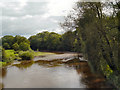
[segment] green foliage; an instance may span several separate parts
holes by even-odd
[[[118,52],[119,52],[118,49],[120,50],[120,22],[120,15],[119,11],[120,7],[120,2],[115,1],[117,2],[116,3],[112,3],[108,2],[109,3],[95,2],[78,2],[75,9],[74,8],[73,14],[69,15],[66,20],[63,24],[63,28],[65,28],[69,30],[73,30],[73,28],[77,28],[76,29],[75,31],[77,36],[80,40],[78,41],[75,39],[73,45],[78,48],[79,48],[83,49],[81,50],[84,54],[86,59],[89,60],[89,61],[94,69],[99,72],[104,74],[109,80],[111,75],[112,77],[117,78],[120,73],[120,61],[118,57],[120,56]],[[102,11],[106,9],[107,8],[114,11],[109,15],[103,12],[105,11]],[[111,79],[112,82],[117,86],[118,86],[113,79]],[[81,44],[79,47],[78,42],[82,43]],[[105,63],[100,63],[103,62]],[[77,17],[79,18],[76,18]],[[117,83],[117,80],[116,81]]]
[[[2,38],[0,38],[0,46],[2,46]]]
[[[19,50],[19,45],[16,43],[15,42],[12,46],[12,47],[15,51]]]
[[[6,65],[6,62],[1,62],[0,60],[0,68]]]
[[[26,38],[22,36],[18,35],[17,34],[14,38],[14,43],[18,43],[16,44],[20,45],[20,43],[25,42],[29,44],[30,44],[29,40]]]
[[[6,49],[14,49],[16,51],[21,50],[26,51],[30,49],[30,47],[34,50],[39,50],[54,51],[75,51],[80,52],[80,48],[77,46],[81,45],[79,41],[79,36],[76,37],[76,32],[69,31],[65,33],[62,35],[52,32],[50,32],[44,31],[46,32],[39,33],[36,35],[32,36],[28,39],[25,38],[25,37],[18,35],[15,36],[15,37],[8,35],[7,35],[3,37],[2,36],[3,43],[3,47]],[[78,43],[75,43],[75,40],[76,38]]]
[[[10,45],[8,43],[4,43],[3,46],[3,48],[8,49],[10,49]]]
[[[80,45],[80,43],[79,43],[75,45],[74,42],[77,37],[78,42],[79,41],[78,37],[75,36],[75,32],[69,31],[67,32],[62,35],[52,32],[51,33],[49,32],[45,32],[39,33],[36,35],[32,36],[29,38],[30,42],[30,45],[33,50],[40,50],[55,51],[79,51],[77,52],[81,51],[78,49],[78,45]]]
[[[6,36],[2,37],[2,44],[5,49],[9,49],[12,48],[12,45],[15,42],[13,41],[14,40],[14,37],[10,35],[6,35]],[[5,44],[5,45],[4,45]],[[5,47],[4,46],[5,46]]]
[[[21,52],[19,53],[19,57],[23,59],[21,60],[32,60],[33,58],[33,54],[31,52],[27,51],[23,52]]]
[[[75,39],[73,43],[73,48],[74,46],[73,51],[77,52],[81,52],[81,42],[77,39]]]
[[[0,62],[2,59],[2,46],[0,46]]]
[[[113,69],[112,71],[111,69],[107,63],[107,62],[104,61],[104,59],[100,61],[101,68],[105,76],[108,77],[113,73]]]
[[[44,56],[43,55],[53,54],[55,53],[46,52],[42,52],[36,51],[38,52],[33,52],[34,56],[42,56],[40,55]]]
[[[14,50],[5,50],[5,57],[4,62],[12,62],[14,60],[19,59],[19,57],[17,53],[16,55]]]
[[[5,60],[6,59],[6,55],[5,50],[4,48],[0,48],[2,49],[2,56],[1,60]]]
[[[36,52],[32,50],[25,51],[21,51],[7,50],[3,49],[5,48],[0,48],[0,53],[2,54],[1,57],[0,57],[2,62],[4,62],[8,63],[13,61],[14,60],[22,60],[20,59],[25,60],[32,60],[34,56],[39,56],[48,54],[52,54],[54,53],[44,52]]]
[[[21,42],[19,46],[20,50],[26,51],[30,49],[30,45],[29,44],[25,42]]]
[[[60,45],[61,43],[60,38],[61,40],[61,35],[58,34],[53,32],[49,33],[50,32],[41,32],[43,33],[39,33],[36,35],[32,36],[29,38],[30,42],[30,45],[33,50],[49,50],[47,51],[52,50],[60,50]]]
[[[62,44],[63,50],[68,51],[72,51],[73,48],[74,36],[72,31],[69,31],[65,33],[62,35]]]
[[[30,44],[29,40],[26,38],[22,36],[18,35],[17,35],[14,37],[10,35],[5,35],[7,36],[2,37],[2,39],[1,38],[0,40],[2,40],[2,41],[3,48],[8,49],[20,50],[19,49],[19,45],[23,42],[28,43],[26,44]]]

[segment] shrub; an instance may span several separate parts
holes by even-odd
[[[23,52],[22,51],[19,55],[19,57],[23,60],[32,60],[33,58],[33,54],[31,52],[27,51]]]
[[[3,56],[3,61],[6,62],[12,62],[15,58],[14,50],[3,50],[3,54],[2,52]]]

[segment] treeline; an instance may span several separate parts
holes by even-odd
[[[7,35],[1,38],[2,42],[2,47],[7,50],[8,49],[14,49],[15,51],[20,50],[26,51],[30,49],[30,43],[28,39],[22,36],[18,35],[15,36],[15,37],[11,35]]]
[[[33,54],[31,53],[35,53],[31,50],[30,45],[30,43],[28,39],[22,36],[18,35],[17,35],[14,37],[10,35],[7,35],[3,37],[0,39],[1,43],[0,41],[1,45],[0,43],[0,64],[2,61],[2,64],[7,65],[5,64],[13,61],[16,60],[31,60],[33,58]]]
[[[75,51],[79,52],[80,51],[75,48],[78,46],[77,42],[77,38],[75,36],[75,32],[69,31],[65,33],[62,35],[52,32],[46,32],[48,31],[40,33],[39,33],[36,35],[30,37],[29,39],[31,48],[34,50],[40,50],[55,51]]]
[[[92,66],[94,70],[105,75],[108,79],[116,85],[116,87],[120,88],[120,52],[119,54],[120,46],[120,2],[117,1],[117,0],[114,2],[104,2],[106,3],[98,2],[77,2],[76,6],[71,14],[66,17],[65,22],[61,24],[62,27],[68,31],[75,30],[80,40],[81,45],[82,46],[77,49],[81,48],[81,49],[84,54],[86,59],[89,60],[90,65]]]
[[[78,50],[78,46],[79,48],[81,44],[80,45],[79,39],[76,35],[76,31],[69,31],[63,34],[62,35],[57,33],[45,31],[46,32],[39,33],[35,35],[28,38],[28,39],[25,37],[18,35],[14,36],[10,35],[7,35],[1,38],[2,42],[2,47],[7,50],[10,49],[14,49],[16,51],[20,50],[25,51],[32,49],[32,50],[37,51],[69,51],[80,52],[80,47]]]

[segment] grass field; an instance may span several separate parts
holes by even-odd
[[[6,56],[8,60],[16,60],[20,59],[19,54],[21,52],[27,52],[25,51],[20,51],[17,53],[16,54],[14,50],[5,50]],[[45,52],[33,51],[28,51],[32,53],[34,57],[37,56],[46,55],[50,54],[54,54],[55,53]]]
[[[13,58],[14,60],[15,57],[19,55],[20,54],[15,54],[15,51],[13,50],[5,50],[6,56],[9,57]],[[55,53],[45,52],[41,52],[37,51],[39,52],[34,51],[32,52],[34,56],[39,56],[44,55],[53,54]],[[24,52],[24,51],[23,50],[23,52]]]
[[[44,55],[53,54],[55,53],[45,52],[34,52],[34,56],[39,56]]]

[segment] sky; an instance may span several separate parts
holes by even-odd
[[[21,35],[27,37],[34,35],[43,31],[46,31],[60,33],[60,34],[64,32],[64,30],[60,27],[59,23],[64,21],[64,17],[67,16],[74,6],[77,0],[9,0],[5,0],[1,2],[0,3],[0,12],[0,25],[2,25],[2,36],[7,35],[13,35],[13,36],[17,35]]]

